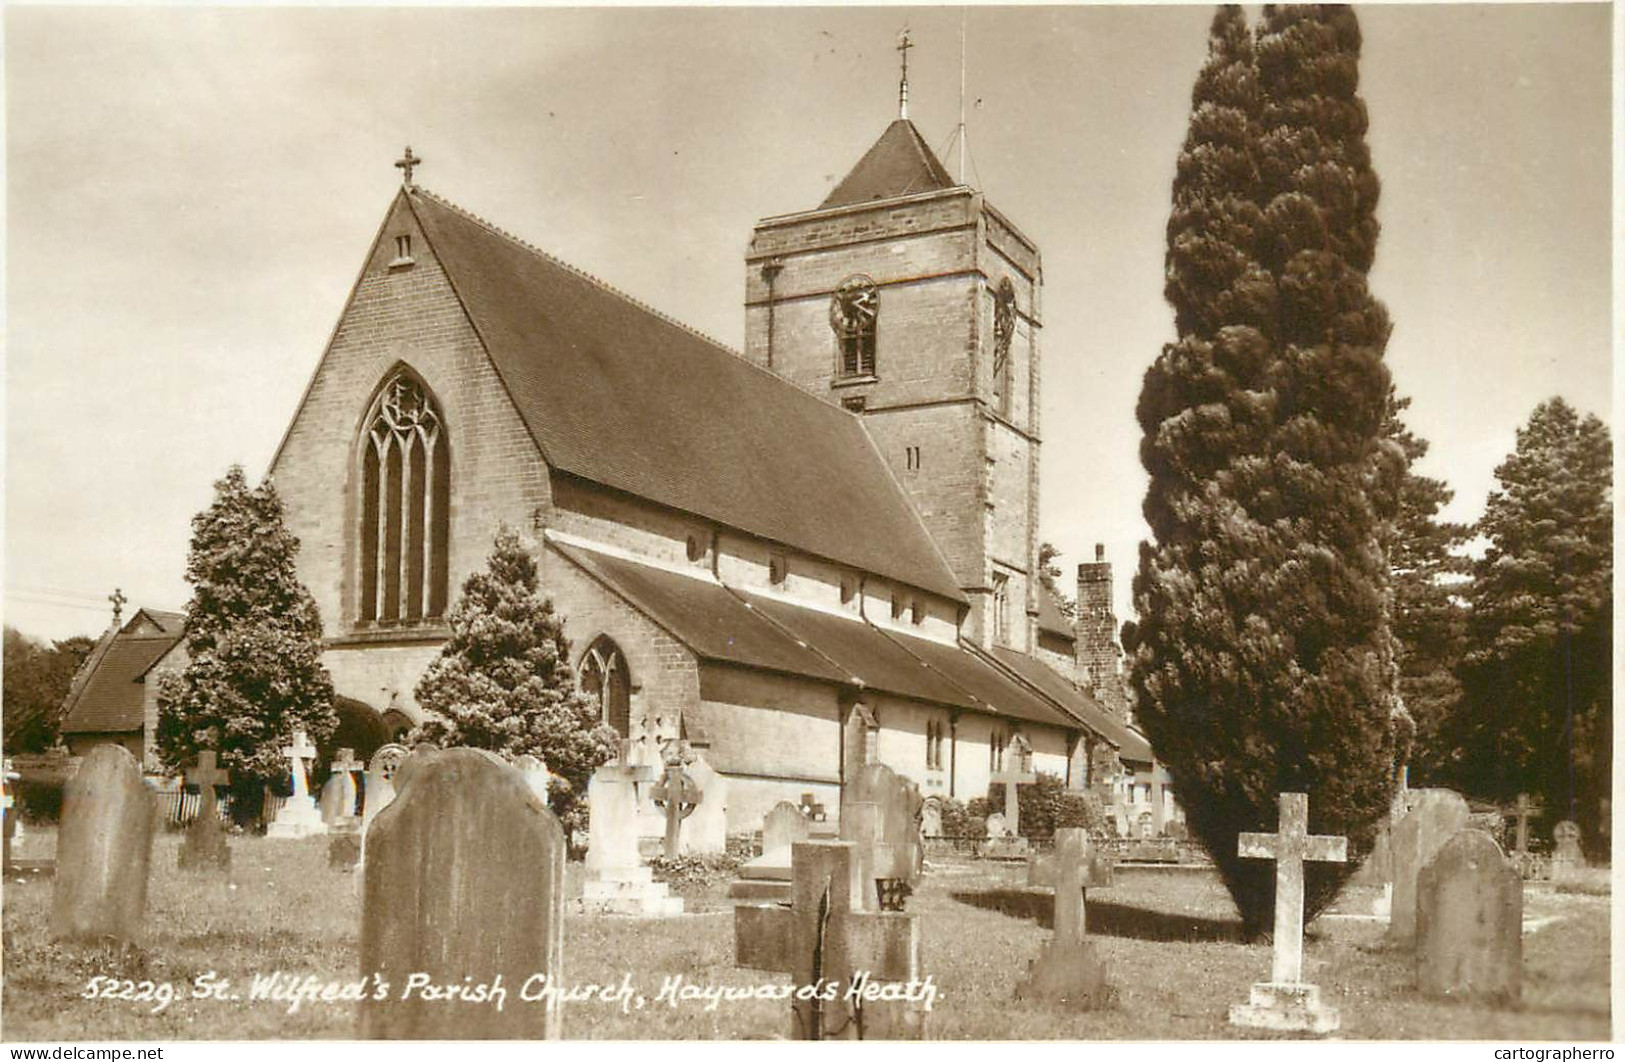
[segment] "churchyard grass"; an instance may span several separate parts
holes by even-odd
[[[50,878],[7,881],[4,896],[3,1036],[7,1041],[352,1038],[356,1027],[353,1003],[306,1004],[290,1015],[286,1004],[178,999],[157,1015],[148,1004],[78,998],[91,977],[99,975],[184,983],[211,969],[245,992],[252,974],[276,971],[338,982],[355,978],[359,918],[352,876],[327,869],[325,838],[289,841],[234,837],[230,875],[186,874],[175,868],[179,835],[163,835],[153,849],[147,939],[137,951],[49,944]],[[921,915],[925,968],[943,993],[930,1020],[931,1037],[989,1039],[1221,1039],[1242,1035],[1226,1023],[1226,1010],[1271,968],[1268,946],[1239,943],[1235,910],[1214,876],[1198,872],[1120,872],[1113,887],[1088,894],[1088,934],[1110,965],[1117,1001],[1104,1010],[1078,1015],[1010,997],[1048,933],[1054,903],[1048,892],[1027,889],[1021,866],[949,862],[932,866],[908,907]],[[1305,974],[1342,1013],[1343,1039],[1599,1039],[1609,1036],[1609,898],[1543,889],[1527,890],[1524,1002],[1520,1008],[1424,1000],[1416,994],[1409,955],[1384,948],[1380,922],[1324,918],[1308,927]],[[755,985],[788,979],[734,967],[732,910],[722,881],[706,892],[686,896],[686,915],[663,920],[568,916],[565,927],[564,974],[569,983],[619,982],[625,972],[648,1001],[641,1011],[594,1003],[568,1006],[563,1027],[569,1038],[730,1039],[778,1037],[786,1031],[787,1005],[769,1001],[725,1002],[712,1011],[693,1001],[671,1008],[654,998],[667,976],[698,985]],[[30,830],[23,857],[50,849],[50,832]],[[576,862],[567,868],[568,895],[580,895],[583,868]],[[1369,910],[1370,892],[1346,895],[1344,910]]]

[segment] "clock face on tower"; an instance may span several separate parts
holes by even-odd
[[[830,325],[838,335],[844,338],[873,332],[878,310],[878,290],[873,279],[863,275],[854,275],[842,281],[832,295],[830,310]]]

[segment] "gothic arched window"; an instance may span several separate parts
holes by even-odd
[[[578,680],[581,690],[600,705],[600,719],[623,737],[630,735],[630,702],[631,682],[626,660],[616,643],[607,636],[601,636],[590,645],[580,663]]]
[[[830,321],[836,336],[838,349],[838,374],[845,377],[874,375],[876,368],[876,326],[878,314],[878,289],[873,279],[863,275],[854,275],[842,281],[831,296]]]
[[[443,617],[447,599],[450,479],[449,442],[439,407],[422,383],[405,369],[397,370],[381,389],[365,420],[360,450],[359,620],[386,623]]]

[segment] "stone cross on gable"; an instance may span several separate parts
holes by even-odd
[[[309,744],[308,738],[304,729],[299,729],[294,732],[292,744],[281,749],[281,755],[290,761],[292,775],[293,795],[294,799],[309,797],[305,773],[305,762],[314,760],[316,753],[315,747]]]
[[[190,784],[198,786],[200,794],[199,818],[214,818],[217,809],[215,787],[230,784],[230,775],[228,770],[217,767],[215,750],[206,749],[199,752],[196,765],[186,772],[186,781]]]
[[[422,163],[422,159],[414,156],[411,147],[407,146],[401,159],[395,161],[394,165],[403,171],[403,186],[412,186],[412,172],[414,168]]]
[[[677,858],[680,854],[680,834],[682,821],[689,816],[702,801],[702,794],[698,787],[684,769],[682,763],[675,757],[667,761],[663,780],[651,789],[651,796],[656,805],[664,809],[666,824],[664,847],[667,858]]]
[[[876,1029],[871,1019],[889,1017],[893,1013],[847,1000],[847,991],[857,974],[867,974],[871,983],[912,982],[919,978],[920,935],[917,915],[898,912],[865,912],[858,909],[856,846],[846,841],[797,842],[792,849],[792,903],[788,908],[776,905],[740,905],[735,908],[736,966],[790,974],[795,985],[835,985],[834,998],[797,998],[793,1005],[792,1038],[809,1040],[902,1037],[911,1032],[904,1029]]]
[[[1302,982],[1302,957],[1304,861],[1346,862],[1347,842],[1345,837],[1307,834],[1308,796],[1302,793],[1282,793],[1279,797],[1279,825],[1277,834],[1241,833],[1238,839],[1238,854],[1244,858],[1274,859],[1277,863],[1273,953],[1271,983],[1294,984]]]
[[[1036,783],[1037,779],[1031,764],[1031,747],[1023,735],[1018,733],[1012,738],[1007,750],[1011,754],[1006,762],[1011,766],[1001,765],[999,770],[989,775],[990,783],[1003,785],[1005,794],[1004,801],[1004,816],[1007,830],[1010,834],[1019,835],[1019,806],[1017,786]]]
[[[115,588],[115,591],[108,598],[113,608],[113,622],[116,626],[120,620],[123,606],[128,600],[120,588]]]

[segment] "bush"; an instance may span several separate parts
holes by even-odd
[[[730,851],[718,854],[702,855],[685,855],[674,858],[658,856],[649,861],[654,880],[668,884],[674,892],[680,895],[693,895],[711,891],[716,888],[723,887],[735,877],[742,860]]]
[[[979,839],[985,837],[985,811],[979,816],[974,815],[967,804],[952,798],[941,798],[941,824],[944,837],[952,838],[972,838]]]
[[[14,784],[16,804],[22,821],[32,824],[54,824],[60,821],[65,792],[65,783],[59,780],[18,779]]]
[[[1097,836],[1107,832],[1107,819],[1098,798],[1091,794],[1068,788],[1061,776],[1039,771],[1036,783],[1018,787],[1019,835],[1035,839],[1049,839],[1059,827],[1082,827]],[[1004,810],[1003,785],[992,785],[987,797],[973,799],[967,806],[967,813],[977,822],[977,836],[985,836],[985,821],[988,815]]]

